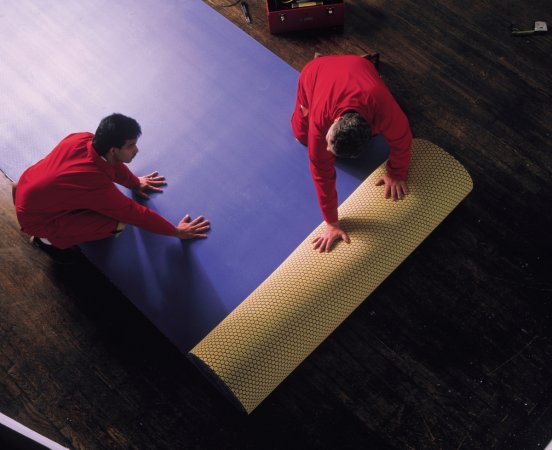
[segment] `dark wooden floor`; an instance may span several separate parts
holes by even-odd
[[[234,410],[163,336],[86,261],[74,267],[60,269],[27,244],[26,238],[19,233],[11,203],[8,180],[0,175],[0,412],[71,448],[262,449],[543,449],[552,438],[552,285],[551,281],[552,69],[552,34],[522,38],[510,37],[510,23],[529,29],[537,19],[552,22],[550,3],[546,0],[523,2],[507,0],[477,1],[386,1],[348,0],[345,30],[276,36],[268,34],[263,0],[249,0],[253,23],[247,26],[238,7],[220,8],[232,0],[208,0],[211,5],[298,70],[315,53],[353,53],[380,51],[382,75],[407,113],[415,136],[431,140],[449,151],[466,166],[475,181],[474,191],[445,221],[249,418]]]

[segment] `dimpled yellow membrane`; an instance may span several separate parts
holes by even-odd
[[[350,244],[339,242],[329,254],[313,251],[312,240],[324,230],[323,224],[313,231],[274,272],[190,352],[190,359],[214,381],[221,390],[249,414],[408,256],[465,197],[472,189],[472,181],[468,173],[452,156],[428,141],[416,139],[413,143],[413,155],[408,181],[409,193],[403,200],[394,202],[383,197],[383,187],[376,187],[375,183],[385,172],[384,164],[371,174],[339,208],[340,219],[351,240]]]

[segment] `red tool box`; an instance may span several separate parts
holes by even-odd
[[[294,0],[266,0],[269,27],[270,33],[277,33],[325,27],[343,26],[344,22],[344,5],[343,0],[320,0],[316,1]]]

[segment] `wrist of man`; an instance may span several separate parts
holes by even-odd
[[[336,207],[335,211],[323,211],[322,214],[324,221],[328,224],[339,223],[339,217],[338,212]]]
[[[133,174],[133,178],[131,180],[129,189],[134,190],[140,188],[141,182],[140,183],[140,178],[134,175]]]
[[[401,181],[406,181],[407,175],[407,171],[403,170],[394,169],[388,166],[387,169],[386,173],[392,180]]]

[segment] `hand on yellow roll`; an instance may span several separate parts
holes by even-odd
[[[379,179],[376,183],[376,187],[377,186],[385,185],[385,189],[384,194],[385,198],[390,198],[393,200],[399,200],[403,198],[408,192],[406,182],[401,180],[393,179],[390,175],[386,174]]]
[[[313,240],[314,249],[323,252],[329,252],[336,241],[341,239],[347,243],[350,243],[350,239],[344,230],[339,226],[339,222],[326,223],[326,230],[319,236]],[[385,187],[384,194],[385,198],[391,198],[393,201],[402,199],[408,192],[407,186],[405,181],[397,180],[386,174],[381,177],[376,183],[376,186],[384,185]]]
[[[319,236],[313,240],[314,248],[316,251],[317,249],[321,252],[329,252],[334,242],[341,239],[347,243],[351,243],[349,238],[343,229],[339,227],[339,222],[335,222],[333,223],[326,223],[326,230]]]

